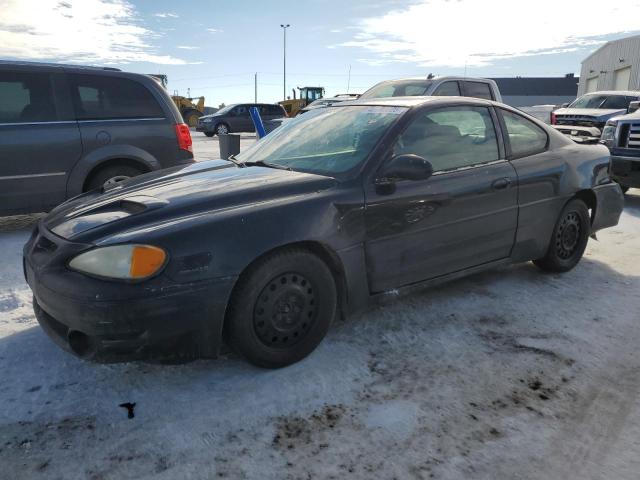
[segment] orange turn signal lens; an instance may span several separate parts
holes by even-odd
[[[148,277],[154,274],[164,266],[166,259],[166,255],[165,251],[158,247],[143,245],[135,245],[131,253],[130,278],[135,279],[139,279]]]

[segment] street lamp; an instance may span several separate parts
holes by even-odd
[[[283,100],[286,100],[286,29],[291,26],[289,25],[291,24],[280,24],[281,28],[283,28],[284,39],[283,48]]]

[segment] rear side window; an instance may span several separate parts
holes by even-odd
[[[8,72],[0,72],[0,123],[21,123],[55,121],[57,117],[53,97],[50,75],[38,73]]]
[[[546,132],[536,124],[525,118],[512,112],[501,109],[507,132],[511,149],[511,157],[521,157],[538,153],[546,150],[548,139]]]
[[[69,74],[76,111],[76,115],[79,120],[144,118],[156,118],[165,116],[160,106],[148,89],[138,82],[129,79],[106,76],[75,74]]]
[[[485,83],[478,82],[464,81],[465,89],[465,96],[485,99],[489,100],[493,100],[493,98],[489,84]]]
[[[447,81],[440,85],[435,91],[433,95],[436,96],[459,96],[461,95],[459,87],[458,82],[452,81]]]

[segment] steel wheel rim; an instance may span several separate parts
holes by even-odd
[[[558,257],[565,260],[571,258],[577,251],[580,243],[582,228],[579,216],[577,212],[570,212],[565,215],[560,224],[556,234],[556,250]]]
[[[217,127],[218,134],[227,134],[228,132],[227,126],[221,125]]]
[[[273,277],[260,293],[254,306],[253,317],[254,330],[259,340],[268,347],[278,349],[284,349],[289,348],[303,340],[316,322],[317,314],[317,303],[316,290],[308,279],[299,273],[289,272]]]
[[[105,188],[113,186],[123,181],[127,180],[131,178],[130,176],[123,175],[119,175],[110,178],[105,181],[103,185]]]

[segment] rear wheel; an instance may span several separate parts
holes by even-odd
[[[226,327],[227,338],[231,346],[253,364],[268,368],[280,368],[296,362],[310,354],[325,336],[335,315],[337,302],[336,285],[331,271],[321,259],[305,250],[291,249],[271,255],[257,262],[241,277],[232,297]]]
[[[534,260],[534,264],[545,271],[558,272],[565,272],[575,267],[582,257],[587,244],[590,233],[590,218],[587,206],[582,200],[574,199],[567,203],[560,215],[555,226],[547,253],[543,258]]]
[[[128,165],[111,165],[103,168],[92,174],[85,186],[85,191],[105,187],[107,188],[125,180],[139,175],[144,173],[141,169]]]
[[[207,137],[213,137],[215,133],[213,132],[204,132]]]

